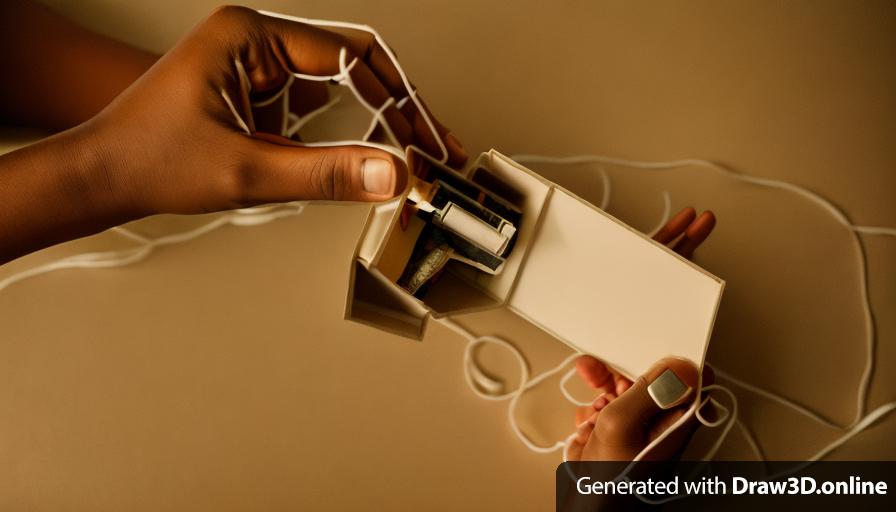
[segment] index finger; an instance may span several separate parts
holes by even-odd
[[[298,72],[315,76],[339,74],[338,58],[340,49],[345,46],[351,53],[351,57],[360,59],[358,63],[369,69],[378,81],[374,91],[359,89],[361,93],[382,97],[383,90],[401,107],[402,103],[409,129],[425,151],[434,157],[459,166],[467,159],[459,143],[450,141],[448,130],[428,110],[398,63],[395,56],[382,39],[372,28],[362,25],[341,22],[305,19],[271,12],[261,11],[263,15],[275,20],[301,24],[304,32],[295,38],[296,46],[310,46],[313,51],[291,51],[286,47],[287,58],[298,52],[298,57],[292,60],[295,65],[304,70]],[[318,27],[350,29],[356,31],[353,35],[344,36]],[[394,118],[393,107],[388,107],[386,116],[391,125]],[[280,31],[290,30],[280,24]]]
[[[224,11],[225,16],[234,16],[238,21],[236,25],[255,27],[260,37],[241,49],[250,81],[258,76],[252,72],[255,65],[262,65],[272,56],[282,68],[301,78],[319,81],[326,81],[334,79],[344,80],[379,119],[384,120],[400,146],[412,143],[413,129],[391,99],[392,95],[380,79],[355,52],[350,41],[342,35],[305,23],[299,18],[271,13],[262,13],[244,8],[232,8]]]
[[[434,117],[400,66],[394,52],[374,30],[364,26],[359,33],[346,37],[357,55],[362,55],[363,59],[397,101],[402,104],[401,109],[414,131],[415,138],[425,150],[437,159],[441,158],[455,165],[463,164],[466,156],[459,144],[447,144],[448,129]]]
[[[593,356],[588,355],[584,355],[576,359],[575,366],[581,378],[591,387],[597,389],[603,389],[613,383],[613,374],[605,364]]]

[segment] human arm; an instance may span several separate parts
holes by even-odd
[[[349,60],[358,59],[349,76],[369,103],[380,106],[390,97],[403,97],[409,94],[383,49],[369,34],[343,35],[300,23],[268,17],[246,8],[226,7],[212,14],[97,115],[67,131],[21,150],[0,157],[0,263],[54,243],[96,232],[126,221],[158,213],[201,213],[264,203],[306,199],[382,201],[403,191],[408,176],[404,163],[383,150],[353,145],[333,148],[301,147],[289,139],[252,130],[248,134],[240,128],[222,93],[236,101],[250,97],[235,68],[236,60],[244,65],[252,93],[265,94],[281,88],[291,74],[333,75],[339,73],[338,56],[345,47]],[[450,163],[461,164],[466,157],[445,128],[434,119],[435,135],[424,122],[426,114],[409,101],[401,109],[391,106],[383,112],[400,145],[415,144],[438,156],[443,143]]]

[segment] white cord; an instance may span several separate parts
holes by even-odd
[[[239,127],[248,135],[252,135],[252,132],[242,117],[239,113],[228,94],[226,90],[222,89],[221,94],[226,104],[229,108],[235,119]]]
[[[565,448],[565,443],[560,441],[548,446],[538,445],[527,436],[518,425],[515,415],[515,410],[520,398],[523,394],[551,376],[560,372],[573,360],[581,355],[577,353],[570,355],[554,368],[531,378],[528,364],[524,356],[514,345],[503,339],[493,336],[475,336],[466,329],[452,320],[443,317],[439,322],[463,336],[468,342],[465,348],[463,366],[465,379],[469,387],[476,395],[485,400],[494,401],[510,400],[507,411],[509,424],[514,433],[527,448],[536,453],[550,453]],[[504,348],[512,354],[518,363],[520,374],[520,385],[513,391],[500,394],[500,384],[486,376],[478,367],[473,354],[476,347],[485,344],[493,344]]]
[[[282,97],[289,90],[295,79],[295,75],[289,75],[285,83],[275,94],[268,98],[251,103],[253,107],[263,107],[271,104]]]
[[[779,180],[743,175],[714,162],[698,159],[687,159],[663,162],[635,161],[596,155],[584,155],[564,157],[519,154],[511,157],[518,162],[543,163],[566,165],[589,163],[611,165],[650,170],[669,170],[684,167],[698,167],[712,170],[740,181],[765,187],[789,191],[802,197],[819,206],[849,230],[856,249],[866,337],[866,363],[857,389],[856,412],[854,420],[846,425],[839,425],[800,404],[737,378],[715,367],[716,374],[738,386],[772,400],[801,414],[825,426],[846,431],[845,434],[808,459],[814,461],[822,458],[864,429],[896,409],[896,402],[886,403],[866,415],[867,400],[874,363],[874,346],[875,334],[868,287],[868,276],[864,246],[858,233],[869,235],[896,236],[896,229],[887,227],[855,225],[849,219],[847,215],[827,199],[805,188]],[[742,431],[756,454],[762,459],[762,451],[745,426]],[[720,439],[724,439],[730,429],[730,424],[724,431]]]
[[[471,390],[480,398],[491,401],[511,400],[508,406],[508,421],[513,432],[524,445],[532,451],[538,453],[549,453],[563,449],[564,461],[567,461],[568,444],[575,436],[575,432],[563,440],[558,441],[551,445],[537,445],[523,432],[516,419],[515,411],[521,396],[548,378],[561,372],[571,363],[584,354],[576,352],[569,355],[553,368],[532,377],[526,358],[516,346],[504,339],[494,336],[477,336],[453,320],[444,317],[436,320],[460,335],[467,340],[463,361],[464,377]],[[721,390],[729,396],[734,404],[731,412],[716,401],[707,397],[701,401],[699,395],[685,414],[670,427],[650,443],[634,458],[633,462],[639,461],[679,427],[696,415],[697,419],[706,426],[713,427],[726,423],[721,435],[705,457],[710,458],[715,454],[734,422],[737,412],[736,399],[730,391],[719,385],[710,385],[702,390]],[[486,376],[473,357],[474,348],[486,344],[492,344],[502,347],[514,356],[520,370],[520,382],[515,390],[502,393],[500,383]],[[579,406],[589,406],[592,402],[584,402],[574,399],[565,386],[576,370],[572,369],[564,374],[559,383],[559,388],[568,401]],[[720,412],[720,418],[712,423],[699,414],[699,407],[704,405],[711,400]]]
[[[329,28],[341,28],[361,31],[371,34],[379,46],[386,54],[398,73],[409,96],[416,106],[419,113],[437,142],[441,155],[437,160],[442,163],[447,162],[449,154],[446,147],[436,127],[427,110],[419,99],[407,76],[394,53],[379,33],[373,28],[366,25],[340,21],[324,20],[305,18],[268,11],[259,10],[260,13],[269,16],[311,25]],[[369,110],[373,109],[361,96],[354,87],[346,71],[341,70],[344,74],[343,78],[353,90],[358,98]],[[410,148],[426,155],[426,151],[412,144]],[[391,128],[383,118],[383,124],[387,133],[391,134]],[[332,78],[326,76],[325,80]],[[394,134],[390,135],[394,139]]]
[[[289,111],[290,103],[290,89],[288,86],[283,88],[283,91],[281,105],[281,122],[280,135],[285,137],[289,128],[290,116],[289,118],[290,110]],[[291,84],[295,79],[292,75],[287,82]]]
[[[567,388],[566,385],[571,378],[576,374],[576,369],[572,368],[564,375],[560,382],[559,387],[563,395],[567,400],[569,402],[577,406],[584,407],[592,406],[593,401],[583,401],[579,400],[572,395]]]
[[[771,399],[829,427],[846,429],[846,433],[810,458],[809,462],[821,459],[867,427],[896,409],[896,402],[885,404],[864,416],[874,357],[874,329],[868,292],[864,248],[858,234],[896,236],[896,228],[853,225],[842,211],[821,196],[801,187],[782,181],[739,174],[713,162],[691,159],[663,162],[643,162],[591,155],[559,158],[535,155],[515,155],[514,159],[521,162],[568,164],[595,163],[657,170],[693,166],[708,168],[747,183],[790,191],[819,205],[852,232],[857,249],[865,314],[868,360],[858,388],[857,415],[852,423],[842,427],[790,400],[735,378],[717,369],[717,374],[748,390]],[[509,400],[508,419],[515,434],[531,451],[548,453],[563,449],[565,461],[569,442],[575,434],[548,446],[539,445],[530,440],[517,423],[514,412],[522,395],[546,379],[561,372],[581,354],[573,353],[552,369],[531,378],[527,361],[520,351],[508,341],[492,336],[476,336],[452,320],[442,318],[441,322],[468,340],[464,355],[464,377],[471,389],[483,399],[495,401]],[[111,230],[140,244],[126,250],[86,253],[68,257],[17,273],[0,281],[0,291],[13,284],[35,276],[66,268],[107,268],[123,266],[142,260],[159,247],[186,242],[226,225],[253,226],[302,213],[303,203],[292,203],[283,207],[272,206],[231,211],[191,231],[150,239],[120,227]],[[288,87],[294,78],[319,81],[333,80],[348,87],[373,116],[370,126],[382,125],[392,143],[399,144],[382,112],[392,104],[401,107],[409,100],[414,102],[442,151],[441,162],[448,161],[447,149],[394,54],[375,30],[365,25],[333,21],[315,20],[262,11],[266,15],[324,27],[357,29],[372,34],[398,72],[409,95],[396,103],[393,97],[377,110],[364,99],[351,80],[350,72],[357,62],[357,58],[346,64],[346,50],[342,47],[339,57],[339,74],[331,76],[315,76],[296,73],[273,98],[259,104],[266,105],[278,100],[284,102],[284,123],[293,119],[292,125],[281,130],[288,136],[294,135],[307,121],[332,107],[339,97],[300,118],[288,112]],[[736,422],[759,458],[763,458],[762,451],[746,427],[737,420],[737,400],[730,390],[717,384],[702,389],[720,391],[733,401],[730,411],[714,399],[700,399],[700,393],[684,415],[635,457],[634,464],[676,429],[694,416],[706,426],[726,426],[705,457],[712,459]],[[475,347],[487,343],[499,345],[512,353],[520,366],[520,384],[514,391],[501,394],[501,383],[487,377],[472,357]],[[396,147],[359,140],[299,144],[311,147],[360,145],[386,150],[404,160],[404,153]],[[226,91],[222,89],[221,94],[241,129],[252,135],[252,112],[247,112],[248,120],[243,119]],[[699,409],[710,400],[721,413],[720,419],[711,422],[700,416]],[[602,210],[608,206],[610,197],[610,180],[603,168],[597,168],[603,183]],[[241,63],[238,59],[235,63],[243,88],[243,94],[248,95],[251,86]],[[561,393],[576,405],[584,403],[573,398],[565,386],[573,372],[567,372],[560,381]],[[664,213],[660,228],[668,219],[671,203],[668,193],[664,191]],[[425,153],[421,148],[410,146],[414,150]]]
[[[226,225],[241,226],[256,226],[282,218],[301,214],[305,203],[290,203],[279,207],[258,212],[251,209],[244,209],[228,212],[211,221],[189,231],[167,235],[154,239],[147,238],[120,227],[110,230],[139,243],[137,246],[121,250],[84,253],[67,257],[19,272],[0,280],[0,292],[18,282],[40,275],[58,270],[80,268],[109,268],[125,266],[143,260],[159,247],[183,243],[199,237]]]
[[[295,122],[287,128],[286,136],[290,138],[298,132],[303,127],[314,118],[328,110],[342,100],[340,95],[335,96],[323,105],[309,112],[302,116],[298,116],[294,114],[290,114],[290,118]]]
[[[647,237],[653,238],[666,224],[669,220],[671,213],[671,197],[669,192],[664,190],[663,193],[664,207],[661,219],[654,229],[647,233]]]

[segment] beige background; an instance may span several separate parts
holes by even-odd
[[[419,344],[340,320],[354,238],[362,225],[363,207],[318,207],[297,218],[255,228],[226,228],[189,244],[162,250],[143,263],[121,270],[56,272],[16,285],[0,295],[0,510],[391,509],[549,510],[553,499],[553,470],[560,456],[531,454],[510,434],[504,404],[479,400],[465,387],[461,371],[463,342],[439,325]],[[718,160],[748,174],[789,180],[828,196],[860,224],[896,226],[896,71],[896,6],[890,2],[589,2],[381,1],[270,1],[253,5],[308,16],[363,21],[377,26],[393,45],[433,109],[473,150],[566,154],[591,152],[649,160],[694,156]],[[652,228],[662,209],[661,189],[670,190],[674,207],[692,204],[717,211],[720,226],[696,260],[729,282],[708,359],[733,374],[786,394],[844,423],[853,417],[858,379],[865,356],[855,257],[848,233],[816,207],[790,194],[748,186],[693,168],[664,173],[610,169],[615,187],[609,211],[639,228]],[[48,2],[90,27],[161,52],[211,9],[213,1],[55,0]],[[872,301],[879,333],[871,407],[893,399],[896,380],[896,240],[863,236],[868,249]],[[771,458],[807,457],[838,434],[738,389],[742,415]],[[504,313],[485,313],[462,319],[479,333],[498,333],[520,342],[537,373],[556,364],[568,349]],[[570,429],[572,412],[551,383],[525,399],[518,412],[526,429],[539,441],[552,442]],[[834,458],[896,458],[896,421],[888,417],[833,454]],[[0,268],[1,276],[65,254],[128,245],[109,233],[25,257]],[[544,174],[594,200],[600,183],[589,168],[543,169]],[[204,219],[152,218],[133,227],[153,236],[194,225]],[[515,380],[512,362],[497,350],[484,350],[482,360],[499,375]],[[721,452],[725,458],[752,456],[736,430]],[[36,136],[12,132],[3,134],[6,149]]]

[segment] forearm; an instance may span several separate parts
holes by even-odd
[[[108,160],[93,139],[92,131],[85,127],[79,127],[53,136],[25,148],[0,156],[0,264],[36,250],[67,240],[91,234],[145,215],[125,199],[108,166]]]
[[[0,118],[3,122],[57,129],[72,127],[92,117],[147,70],[158,59],[155,55],[84,29],[40,4],[29,0],[3,0],[0,4],[0,17],[5,27],[0,33],[0,68],[4,69],[4,79],[0,81]]]
[[[267,203],[301,200],[385,201],[404,192],[409,172],[401,157],[382,149],[361,144],[330,147],[306,147],[287,139],[246,134],[241,128],[250,90],[273,91],[285,86],[292,74],[337,75],[339,59],[351,51],[356,84],[354,92],[366,101],[382,105],[386,96],[406,97],[401,74],[382,46],[370,49],[371,40],[362,34],[342,35],[309,25],[266,16],[247,8],[230,7],[218,9],[143,74],[143,65],[132,68],[140,77],[95,116],[62,133],[21,150],[0,157],[0,263],[59,242],[95,233],[127,221],[158,213],[204,213]],[[443,154],[458,166],[467,158],[447,134],[448,130],[427,115],[419,98],[401,110],[392,104],[384,115],[400,147],[413,145],[432,155]],[[284,110],[290,110],[294,101],[309,108],[309,97],[280,95]],[[101,76],[106,71],[82,63],[81,76]],[[1,85],[29,100],[34,98],[9,80]],[[72,124],[92,114],[86,110],[63,119]],[[435,127],[419,137],[413,129],[427,121]],[[243,63],[249,83],[242,81],[235,62]],[[110,91],[106,98],[92,102],[96,109],[118,91]],[[71,88],[59,87],[60,95],[75,96]],[[0,88],[0,104],[11,105]],[[0,0],[0,15],[11,9]]]

